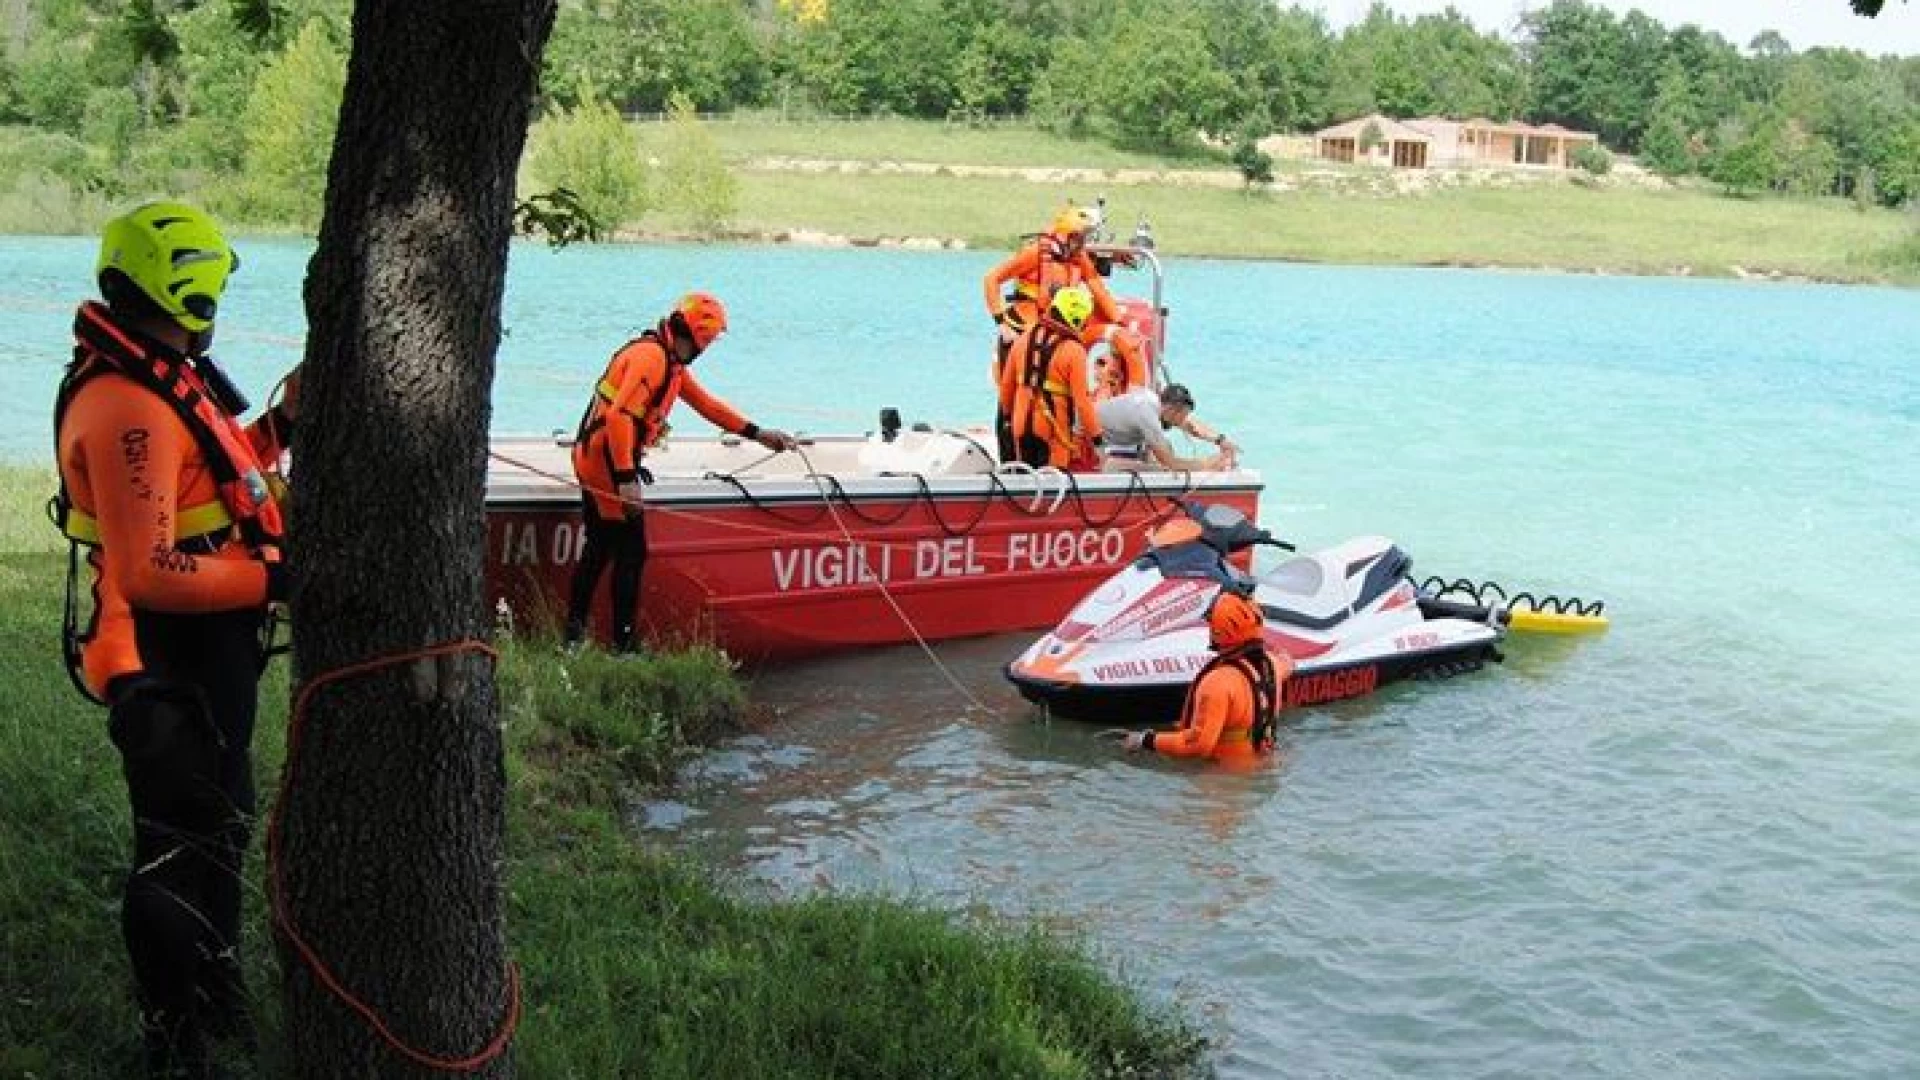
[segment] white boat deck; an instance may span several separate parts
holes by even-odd
[[[1259,489],[1263,484],[1257,471],[1105,473],[1034,469],[1018,463],[1001,466],[995,458],[993,433],[985,428],[899,432],[890,442],[876,435],[803,435],[798,451],[777,454],[740,437],[674,437],[646,452],[645,463],[654,478],[645,495],[649,502],[730,502],[739,500],[744,486],[758,499],[818,498],[836,490],[850,497],[892,498],[926,492],[943,497],[979,497],[998,485],[1015,494],[1053,502],[1075,489],[1088,496],[1144,489],[1160,496],[1225,489]],[[494,505],[577,503],[579,496],[573,482],[570,435],[514,435],[494,438],[487,477],[487,500]]]

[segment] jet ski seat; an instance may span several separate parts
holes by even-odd
[[[1257,598],[1268,620],[1318,630],[1329,629],[1351,613],[1368,605],[1404,578],[1412,565],[1408,556],[1385,538],[1365,536],[1316,554],[1291,558],[1257,577]]]

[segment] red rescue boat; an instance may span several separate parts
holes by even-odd
[[[649,547],[639,626],[654,644],[714,642],[745,663],[789,659],[847,649],[1052,627],[1085,594],[1140,552],[1146,532],[1190,498],[1228,505],[1257,521],[1258,473],[1086,473],[998,464],[987,430],[901,429],[893,410],[883,410],[880,433],[804,438],[800,452],[773,455],[736,437],[673,438],[647,451],[646,522]],[[488,589],[503,619],[552,628],[564,619],[569,580],[585,543],[580,494],[573,482],[569,438],[525,437],[496,440],[487,481]],[[1130,243],[1089,245],[1103,275],[1122,268],[1143,279],[1137,296],[1119,299],[1123,324],[1138,335],[1157,374],[1166,346],[1162,267],[1144,221]],[[609,623],[604,585],[594,626],[604,638]]]
[[[744,662],[781,660],[845,649],[1034,629],[1052,625],[1087,592],[1139,553],[1145,532],[1189,497],[1230,505],[1253,518],[1262,484],[1257,473],[1075,473],[997,464],[990,432],[920,430],[804,439],[800,452],[773,455],[739,438],[674,438],[647,454],[654,481],[644,491],[650,553],[644,578],[641,627],[656,645],[710,640]],[[532,437],[496,439],[487,487],[488,587],[502,618],[520,626],[555,626],[564,615],[568,582],[585,542],[579,492],[572,484],[568,439]],[[607,601],[603,587],[595,627],[605,633]]]

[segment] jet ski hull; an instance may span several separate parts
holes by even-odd
[[[1303,707],[1364,696],[1393,682],[1461,673],[1501,659],[1496,640],[1490,640],[1376,658],[1318,665],[1300,663],[1286,682],[1283,693],[1286,708]],[[1190,676],[1159,681],[1115,684],[1050,679],[1025,672],[1017,660],[1007,665],[1004,673],[1025,699],[1043,708],[1049,716],[1126,726],[1168,724],[1178,718],[1191,683]]]
[[[1282,693],[1286,706],[1301,707],[1362,696],[1396,680],[1471,670],[1497,658],[1504,630],[1496,610],[1438,600],[1412,583],[1408,556],[1384,537],[1358,537],[1250,576],[1232,563],[1234,556],[1258,544],[1282,545],[1230,507],[1187,506],[1192,523],[1166,527],[1143,554],[1090,593],[1059,623],[1006,667],[1005,675],[1026,698],[1061,716],[1119,724],[1168,723],[1177,718],[1191,681],[1211,657],[1205,613],[1223,588],[1247,594],[1264,612],[1263,639],[1268,650],[1293,662]]]

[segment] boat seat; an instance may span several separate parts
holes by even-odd
[[[1349,611],[1366,607],[1407,575],[1411,561],[1397,546],[1381,538],[1358,538],[1324,551],[1289,559],[1258,577],[1256,597],[1268,620],[1318,630],[1328,629],[1347,617]]]

